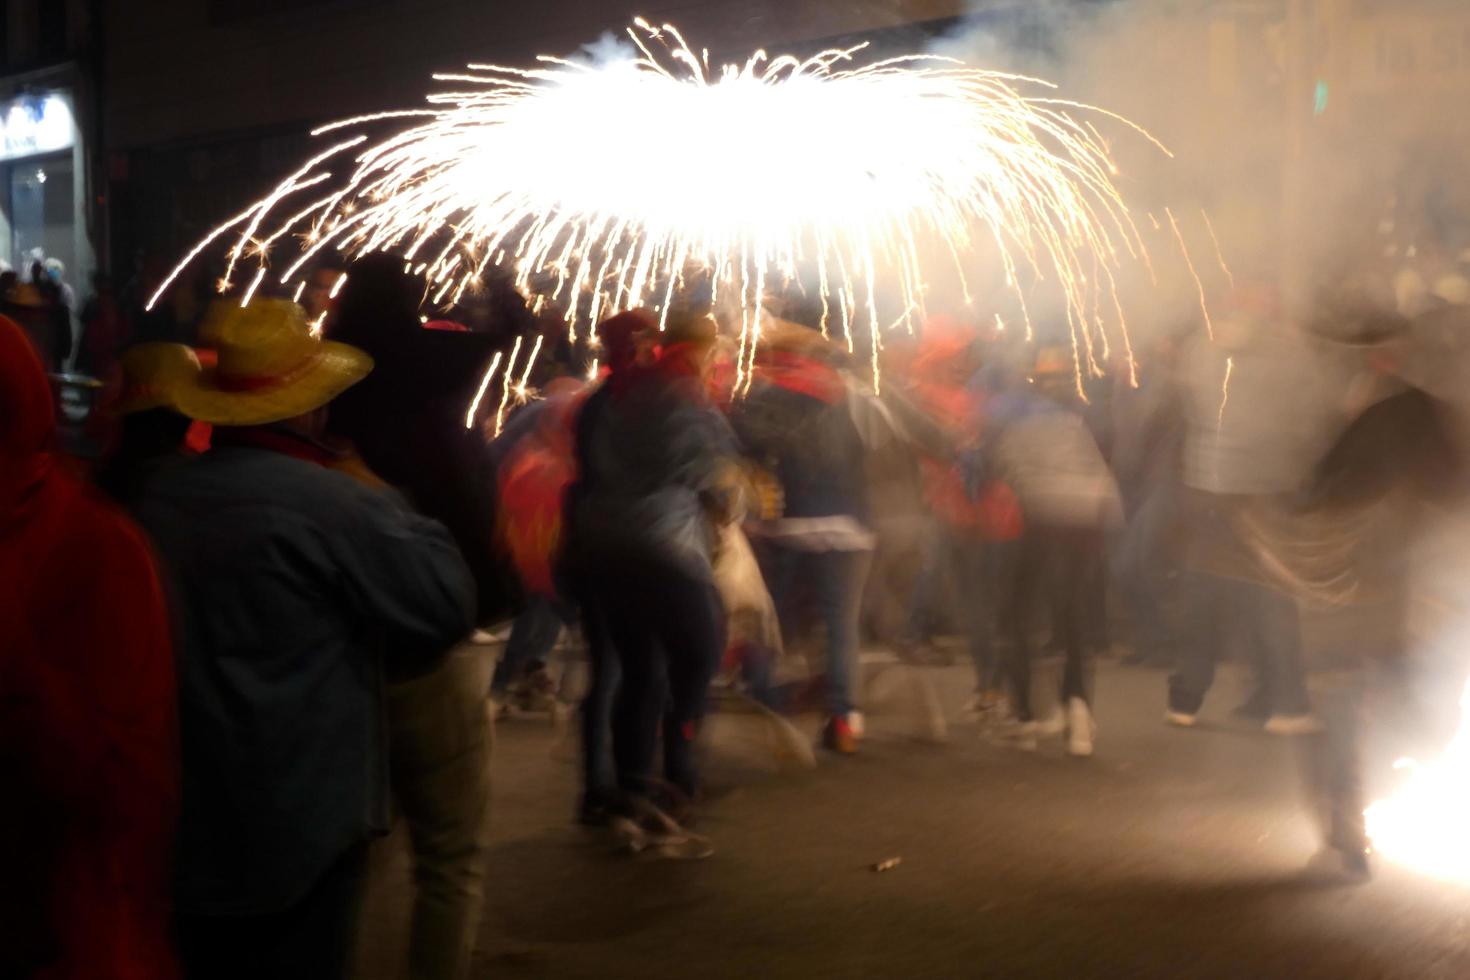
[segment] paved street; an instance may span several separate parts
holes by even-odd
[[[857,759],[823,757],[815,772],[779,773],[768,759],[759,723],[746,716],[715,721],[708,771],[728,792],[702,824],[718,851],[706,862],[638,860],[613,853],[605,841],[571,825],[574,759],[550,723],[514,718],[497,727],[495,837],[477,977],[979,977],[1470,978],[1470,887],[1438,884],[1383,866],[1374,881],[1357,888],[1324,887],[1301,873],[1315,843],[1299,802],[1294,747],[1226,720],[1244,685],[1236,674],[1222,677],[1198,731],[1166,730],[1160,723],[1163,675],[1109,665],[1098,676],[1099,753],[1086,762],[1067,758],[1056,743],[1029,755],[992,745],[970,723],[954,720],[945,745],[915,740],[916,703],[902,684],[870,716],[871,737]],[[404,926],[407,865],[400,833],[381,849],[363,946],[365,977],[391,977]],[[952,720],[968,689],[966,668],[930,670]],[[902,864],[883,874],[870,866],[896,856]]]

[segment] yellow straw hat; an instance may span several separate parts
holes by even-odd
[[[262,425],[302,415],[323,406],[368,374],[374,365],[371,357],[357,348],[337,342],[322,341],[310,332],[302,308],[286,299],[257,299],[244,307],[225,299],[213,305],[200,331],[202,344],[217,350],[217,365],[175,388],[174,403],[180,412],[194,419],[224,426]]]
[[[114,414],[121,415],[163,407],[174,408],[173,394],[180,384],[196,382],[201,369],[196,353],[182,343],[148,342],[129,347],[120,357],[124,387],[111,407]]]

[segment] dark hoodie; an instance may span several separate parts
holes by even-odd
[[[163,593],[144,538],[120,512],[90,495],[50,451],[54,425],[51,393],[37,355],[17,324],[0,317],[0,595],[0,784],[5,790],[0,829],[0,975],[57,978],[169,978],[178,974],[168,940],[168,858],[177,802],[174,669]]]
[[[404,272],[400,258],[375,253],[353,263],[331,327],[332,339],[353,345],[374,356],[375,371],[333,401],[328,429],[351,442],[370,470],[406,495],[418,510],[444,524],[456,541],[477,583],[478,622],[487,623],[510,615],[520,595],[509,561],[496,549],[496,487],[492,457],[477,425],[467,428],[464,417],[494,352],[492,340],[481,334],[422,329],[416,307],[423,290]]]

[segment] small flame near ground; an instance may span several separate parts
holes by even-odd
[[[1389,798],[1372,803],[1365,812],[1368,835],[1375,850],[1386,859],[1431,877],[1470,884],[1470,680],[1460,699],[1460,726],[1442,755],[1433,762],[1421,763],[1411,759],[1401,759],[1394,765],[1408,774],[1403,786]]]

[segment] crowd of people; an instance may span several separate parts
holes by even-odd
[[[108,406],[109,449],[91,470],[56,453],[46,371],[62,355],[33,324],[0,319],[0,582],[10,599],[0,610],[0,757],[13,800],[1,812],[0,975],[63,977],[333,977],[345,975],[370,846],[388,830],[392,802],[408,826],[415,870],[410,969],[415,978],[461,978],[471,956],[487,875],[490,727],[508,705],[581,697],[582,788],[574,818],[630,842],[687,857],[710,852],[692,826],[704,801],[696,749],[713,682],[732,686],[775,712],[821,712],[820,745],[836,756],[862,751],[860,649],[878,645],[917,665],[944,658],[935,636],[960,634],[974,663],[972,713],[988,738],[1027,751],[1052,738],[1079,759],[1097,751],[1093,663],[1124,629],[1131,662],[1171,670],[1159,707],[1168,725],[1194,726],[1222,658],[1248,661],[1256,687],[1236,712],[1271,734],[1324,740],[1318,792],[1327,847],[1350,872],[1367,868],[1354,749],[1355,693],[1314,705],[1299,620],[1304,605],[1394,604],[1410,509],[1390,502],[1451,491],[1460,481],[1432,372],[1444,359],[1415,342],[1417,325],[1463,314],[1450,298],[1423,295],[1413,318],[1356,308],[1323,314],[1349,335],[1290,322],[1271,289],[1241,289],[1210,335],[1192,323],[1109,363],[1005,332],[996,316],[933,316],[916,338],[885,350],[881,395],[814,295],[794,283],[766,297],[760,343],[749,360],[696,287],[661,311],[625,310],[595,326],[593,376],[554,356],[508,422],[479,389],[500,345],[496,336],[420,317],[421,286],[397,259],[371,255],[325,275],[304,299],[223,297],[207,309],[192,345],[153,339],[122,349]],[[1402,613],[1386,613],[1355,648],[1330,651],[1334,671],[1399,653]],[[576,692],[548,664],[562,634],[580,636],[588,682]],[[511,622],[493,679],[470,635]],[[1061,655],[1056,696],[1032,683],[1043,650]]]

